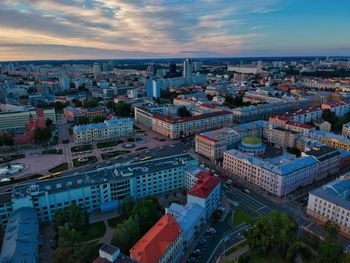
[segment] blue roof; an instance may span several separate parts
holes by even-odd
[[[183,230],[185,232],[187,232],[193,225],[201,215],[204,211],[204,208],[197,204],[193,203],[189,203],[185,206],[176,203],[172,203],[169,208],[169,212],[171,213]]]
[[[103,122],[101,123],[91,124],[81,125],[75,126],[74,129],[75,132],[84,132],[90,129],[106,129],[107,127],[107,125]]]
[[[34,208],[28,207],[23,207],[12,212],[9,218],[6,229],[3,242],[0,259],[0,263],[16,263],[20,262],[27,263],[34,263],[39,261],[39,226],[37,217]]]
[[[314,195],[344,208],[350,210],[350,202],[349,198],[350,192],[350,179],[343,178],[339,178],[329,183],[310,192],[310,194]]]

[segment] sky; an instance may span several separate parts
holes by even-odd
[[[33,60],[106,59],[131,58],[210,57],[275,56],[350,56],[350,0],[345,0],[1,0],[0,11],[0,61]]]

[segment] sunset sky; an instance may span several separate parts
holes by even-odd
[[[315,55],[350,55],[350,1],[345,0],[199,0],[52,0],[1,0],[0,11],[0,60],[79,59],[88,59],[184,57],[224,57],[247,56],[292,56]]]

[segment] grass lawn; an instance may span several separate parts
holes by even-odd
[[[83,157],[87,159],[86,161],[79,161],[79,159],[73,159],[73,163],[74,167],[79,167],[84,165],[93,163],[97,162],[97,157],[95,156],[89,156],[87,157]]]
[[[102,148],[113,147],[117,145],[118,145],[117,141],[113,140],[114,141],[109,141],[97,143],[97,148],[100,148],[98,149]]]
[[[117,156],[123,155],[131,152],[129,151],[123,150],[125,151],[114,151],[105,153],[101,153],[101,157],[103,160],[107,160]]]
[[[235,246],[230,248],[230,249],[226,251],[225,255],[227,256],[233,253],[242,247],[246,246],[248,243],[248,241],[246,240],[242,242]]]
[[[93,146],[90,144],[86,144],[84,145],[80,145],[72,147],[71,150],[73,152],[75,152],[88,151],[93,149]]]
[[[63,163],[50,169],[49,172],[51,173],[55,173],[63,171],[68,169],[68,163],[64,162],[66,163]]]
[[[56,154],[58,155],[63,154],[63,150],[61,149],[48,149],[50,150],[46,150],[41,153],[44,154]]]
[[[231,217],[231,219],[230,223],[234,226],[239,225],[245,222],[252,220],[251,216],[249,215],[239,208],[237,208],[233,213]]]
[[[124,221],[120,216],[114,218],[108,219],[108,225],[111,227],[115,228],[116,226]]]
[[[82,240],[85,241],[93,240],[99,238],[100,238],[105,234],[106,228],[106,227],[103,221],[101,221],[89,225],[89,227],[85,234],[82,236]]]

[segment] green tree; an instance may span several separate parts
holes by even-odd
[[[54,122],[50,119],[46,119],[46,123],[45,121],[46,127],[52,127],[53,123]]]
[[[51,137],[51,129],[47,127],[43,128],[38,128],[34,130],[33,141],[34,139],[35,143],[39,143],[41,144],[47,142]]]
[[[159,218],[158,209],[158,204],[153,200],[149,198],[145,198],[136,203],[136,204],[131,214],[134,219],[137,220],[137,221],[140,226],[141,231],[142,229],[142,234],[146,233],[148,229],[149,229],[156,223]]]
[[[123,253],[127,254],[130,248],[140,239],[141,235],[141,228],[137,220],[133,219],[134,218],[130,218],[120,225],[119,223],[113,233],[112,242],[114,244],[120,248]]]
[[[276,251],[284,258],[291,262],[295,259],[296,256],[299,252],[300,247],[300,243],[297,234],[297,224],[286,213],[282,213],[273,211],[268,214],[268,215],[260,217],[254,224],[254,226],[247,231],[246,234],[251,252],[256,255],[266,255],[270,250]]]
[[[81,101],[77,99],[73,99],[72,102],[73,104],[74,102],[75,107],[82,107],[83,105]]]
[[[88,124],[90,123],[90,119],[88,117],[84,116],[80,117],[77,119],[77,124],[80,125]]]
[[[339,227],[334,223],[330,221],[328,221],[325,225],[324,227],[326,232],[325,239],[321,244],[318,252],[319,256],[319,262],[322,263],[330,263],[328,262],[337,263],[341,263],[344,254],[343,247],[339,241],[337,235],[338,235]]]
[[[114,110],[116,115],[120,117],[127,117],[132,116],[131,105],[132,104],[121,102],[117,102],[119,103],[115,104]]]
[[[178,107],[177,114],[178,116],[183,117],[188,117],[192,116],[191,112],[184,106],[179,108]]]
[[[135,204],[134,200],[130,197],[126,197],[121,205],[119,210],[121,217],[126,219],[127,218],[131,215],[131,213],[133,210],[135,206]]]
[[[76,229],[72,228],[71,228],[70,224],[66,223],[62,226],[59,226],[58,229],[58,237],[59,235],[58,244],[59,246],[68,247],[73,247],[80,239],[80,234]]]
[[[12,146],[14,144],[14,140],[12,136],[10,134],[6,133],[7,134],[2,134],[0,137],[0,146],[6,145],[7,146]]]
[[[106,116],[100,115],[98,115],[94,117],[93,116],[92,123],[100,123],[105,121],[106,120]]]
[[[86,100],[83,102],[83,107],[86,108],[97,107],[98,105],[98,101],[100,101],[96,98],[92,98],[94,99]]]
[[[75,229],[79,232],[83,232],[86,230],[89,223],[88,220],[88,216],[86,210],[82,208],[75,204],[73,204],[68,207],[61,209],[57,210],[54,216],[54,220],[53,220],[55,228],[57,229],[61,226],[67,224],[71,229]]]

